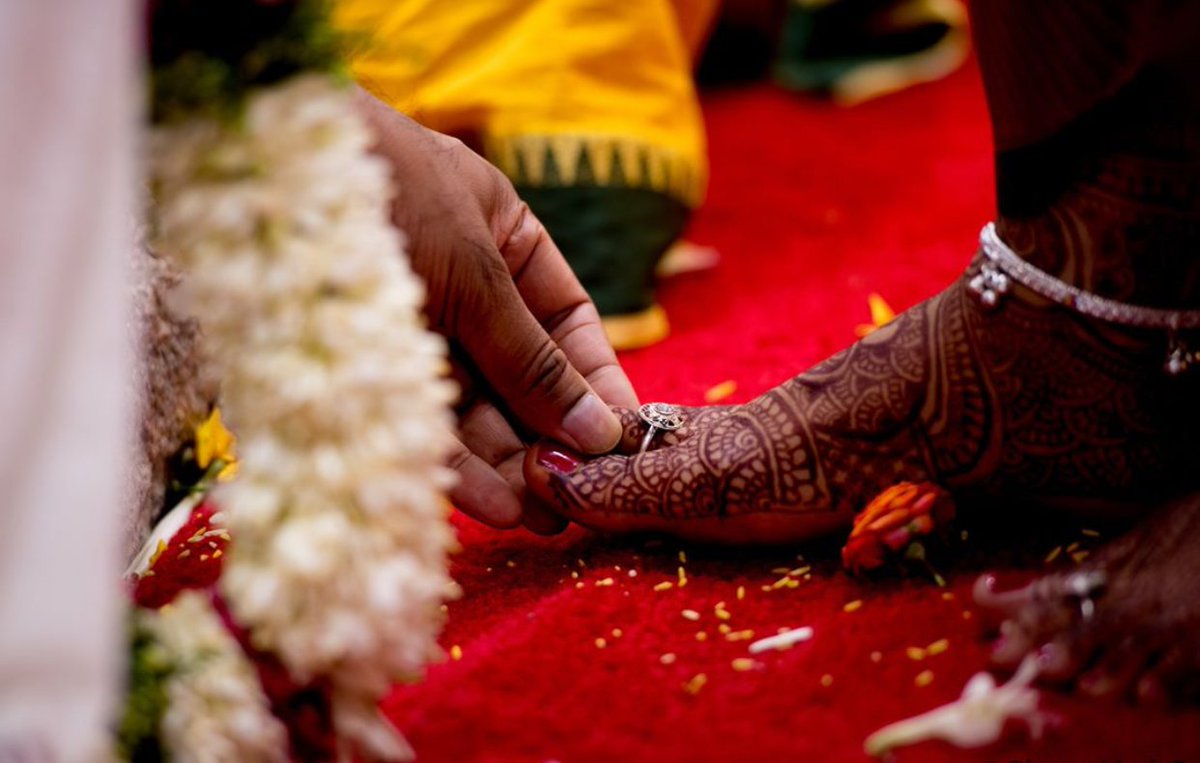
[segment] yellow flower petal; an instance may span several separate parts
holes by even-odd
[[[207,469],[216,459],[226,463],[218,475],[218,479],[229,479],[236,474],[237,462],[235,451],[236,440],[232,434],[223,424],[220,409],[215,406],[208,418],[195,429],[196,463],[202,469]]]
[[[868,295],[868,304],[871,316],[871,320],[875,327],[881,327],[892,321],[896,316],[894,311],[879,293],[872,293]]]
[[[861,338],[895,319],[895,312],[882,296],[873,292],[868,295],[868,305],[871,317],[871,323],[858,325],[855,330],[855,335]]]

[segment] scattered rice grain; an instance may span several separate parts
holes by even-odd
[[[704,399],[706,403],[711,404],[718,402],[732,395],[737,390],[737,385],[735,381],[731,380],[726,380],[708,389],[704,394]]]
[[[773,649],[782,650],[787,649],[797,643],[811,639],[813,635],[813,629],[807,625],[793,629],[783,629],[777,635],[761,639],[750,644],[748,649],[751,654],[756,654]]]

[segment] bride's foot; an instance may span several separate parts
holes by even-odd
[[[977,601],[1005,618],[993,655],[998,664],[1012,666],[1036,650],[1044,678],[1072,684],[1086,695],[1158,704],[1169,699],[1192,701],[1200,697],[1200,598],[1194,586],[1200,572],[1200,493],[1194,494],[1154,515],[1132,532],[1103,549],[1096,560],[1070,573],[1048,576],[1018,591],[996,593],[993,579],[985,575],[976,586]]]
[[[573,465],[568,455],[532,449],[525,465],[530,486],[576,521],[608,530],[654,529],[729,541],[795,539],[842,525],[873,494],[898,480],[932,480],[961,493],[975,491],[1029,498],[1146,504],[1200,482],[1192,467],[1200,428],[1200,371],[1176,380],[1162,374],[1166,338],[1162,333],[1122,331],[1036,299],[1020,288],[991,315],[982,310],[960,281],[839,355],[744,406],[711,412],[685,411],[690,424],[642,456],[630,441],[624,454]],[[979,57],[993,121],[1000,236],[1031,264],[1080,288],[1122,302],[1171,309],[1200,307],[1200,99],[1196,83],[1197,9],[1188,4],[1139,4],[1114,1],[1098,4],[974,3]]]
[[[1163,375],[1164,337],[1116,330],[1041,301],[1019,288],[996,311],[986,311],[967,288],[965,276],[943,293],[915,307],[845,351],[742,407],[684,409],[685,425],[676,432],[657,437],[644,455],[636,452],[646,427],[627,413],[627,435],[617,454],[585,461],[550,445],[532,449],[525,465],[528,485],[572,520],[604,531],[657,530],[697,539],[732,542],[797,540],[836,529],[877,492],[899,481],[933,481],[959,492],[1002,494],[1086,504],[1143,504],[1195,477],[1180,466],[1194,441],[1196,381]]]

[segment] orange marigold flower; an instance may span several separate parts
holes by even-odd
[[[935,530],[951,521],[955,514],[954,505],[946,491],[931,483],[916,483],[902,482],[880,493],[856,518],[847,543],[842,551],[843,565],[854,573],[877,568],[884,564],[891,552],[902,552],[919,537],[931,535]]]

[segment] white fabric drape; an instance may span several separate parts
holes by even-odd
[[[0,761],[88,761],[103,757],[120,675],[122,647],[119,540],[123,458],[130,445],[130,345],[127,306],[139,85],[137,71],[139,5],[129,0],[0,0]]]

